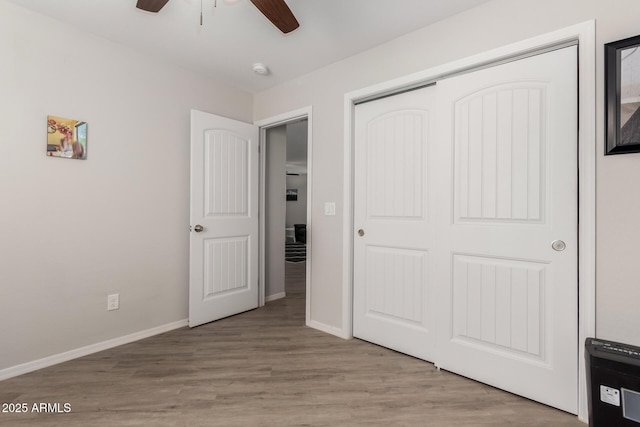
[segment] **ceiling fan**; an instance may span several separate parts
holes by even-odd
[[[270,20],[284,34],[288,33],[299,27],[299,23],[284,0],[250,0],[266,18]],[[162,9],[169,0],[138,0],[136,6],[138,9],[156,13]]]

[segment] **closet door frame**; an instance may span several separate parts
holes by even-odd
[[[467,72],[539,53],[565,45],[578,45],[578,65],[580,72],[578,86],[578,116],[579,130],[578,141],[579,191],[579,278],[579,331],[578,350],[579,376],[578,393],[579,397],[578,418],[586,423],[588,418],[586,379],[583,343],[587,337],[595,335],[595,192],[596,185],[595,162],[596,157],[595,58],[595,21],[588,21],[583,23],[515,43],[456,61],[438,66],[413,74],[348,93],[344,97],[344,157],[343,250],[345,261],[343,265],[343,297],[342,301],[343,323],[340,335],[345,338],[353,338],[353,237],[351,231],[353,227],[353,138],[355,105],[363,101],[386,96],[436,81],[444,77]]]

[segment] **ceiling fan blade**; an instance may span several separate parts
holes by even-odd
[[[299,23],[288,6],[287,5],[284,0],[251,0],[252,3],[259,9],[261,13],[275,25],[279,29],[285,34],[290,32],[299,27]]]
[[[136,6],[138,8],[145,11],[157,13],[164,7],[169,0],[138,0]]]

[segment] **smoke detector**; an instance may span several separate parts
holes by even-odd
[[[254,63],[252,67],[253,71],[257,74],[262,75],[268,75],[269,73],[269,69],[265,64],[259,63]]]

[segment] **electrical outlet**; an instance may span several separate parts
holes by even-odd
[[[107,309],[108,311],[115,310],[119,309],[119,294],[110,294],[112,295],[108,295],[107,305]]]

